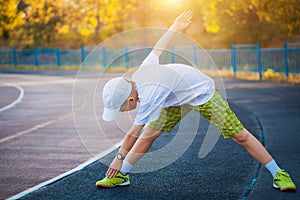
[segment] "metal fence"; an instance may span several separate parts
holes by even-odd
[[[232,45],[232,49],[206,50],[200,49],[195,46],[173,46],[161,56],[161,63],[173,63],[177,62],[195,65],[202,69],[211,70],[217,70],[233,71],[235,75],[238,72],[254,72],[259,73],[260,79],[262,79],[262,73],[271,68],[274,72],[284,73],[287,78],[289,74],[300,74],[300,43],[284,43],[282,48],[260,48],[260,44],[240,44]],[[31,50],[17,50],[16,48],[8,49],[0,49],[0,65],[12,65],[16,68],[26,65],[35,66],[38,68],[45,66],[55,66],[58,68],[62,66],[72,66],[93,67],[100,68],[122,66],[128,68],[137,67],[152,49],[148,47],[127,47],[120,50],[112,49],[108,49],[104,47],[82,47],[78,50],[64,50],[57,48],[39,48],[37,47]]]

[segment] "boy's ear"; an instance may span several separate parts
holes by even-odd
[[[128,101],[132,102],[133,100],[134,102],[134,98],[132,96],[130,97],[129,97]]]

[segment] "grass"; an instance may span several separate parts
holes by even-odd
[[[233,78],[248,80],[255,80],[259,81],[259,73],[255,72],[237,72],[235,77],[234,77],[234,73],[232,71],[222,70],[215,71],[209,70],[201,70],[205,73],[211,76],[220,76],[223,78]],[[279,73],[275,72],[271,69],[269,69],[263,73],[263,75],[262,79],[265,80],[279,82],[300,83],[300,74],[289,74],[288,79],[287,81],[284,73]],[[23,70],[79,70],[82,68],[79,66],[63,66],[59,67],[55,66],[39,66],[39,67],[27,65],[19,65],[15,67],[16,66],[8,65],[0,65],[0,69],[9,69],[14,70],[12,69]],[[126,69],[126,68],[122,66],[119,66],[115,67],[109,67],[105,68],[93,67],[84,67],[84,70],[91,71],[105,71],[103,70],[110,72],[128,72],[128,70],[132,70],[132,68],[130,69]]]

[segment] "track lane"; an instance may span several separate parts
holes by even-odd
[[[41,182],[41,180],[49,180],[46,177],[47,171],[52,171],[51,176],[65,172],[65,169],[73,169],[69,166],[76,166],[80,164],[80,160],[84,160],[83,157],[90,155],[82,145],[80,139],[76,133],[73,124],[70,124],[70,120],[67,118],[59,122],[50,125],[45,129],[40,129],[43,131],[34,131],[25,137],[21,137],[6,144],[0,146],[1,159],[4,154],[2,161],[7,162],[13,162],[20,159],[23,164],[27,165],[26,173],[31,173],[32,179],[39,179],[37,180],[30,180],[37,184]],[[279,103],[283,98],[285,102],[289,102],[289,112],[294,113],[294,117],[300,116],[298,112],[291,108],[299,105],[296,100],[300,100],[298,96],[293,94],[297,90],[297,86],[286,84],[262,83],[260,82],[236,81],[226,81],[227,93],[230,101],[235,102],[238,106],[245,107],[249,110],[253,111],[262,121],[263,126],[266,127],[268,134],[273,131],[272,125],[275,120],[269,118],[270,113],[277,114],[275,109],[286,109],[282,106],[286,103]],[[269,187],[265,191],[266,185],[270,177],[268,177],[263,169],[263,173],[258,178],[258,186],[255,186],[253,193],[250,194],[249,199],[257,199],[259,195],[263,194],[266,200],[268,198],[267,194],[276,194],[271,197],[274,199],[297,199],[295,196],[287,195],[280,193],[274,193],[273,188]],[[106,166],[95,165],[91,170],[97,169],[96,177],[94,173],[92,180],[86,177],[89,171],[84,171],[84,180],[80,177],[81,182],[80,184],[82,188],[87,187],[88,196],[92,199],[99,199],[99,195],[104,195],[115,194],[115,192],[102,192],[93,188],[94,181],[100,177],[101,170],[105,170]],[[282,163],[288,165],[289,169],[293,169],[297,167],[297,164],[293,165],[291,159],[294,157],[291,155],[296,155],[299,150],[294,145],[286,146],[288,144],[284,143],[281,148],[286,150],[291,153],[287,158],[279,159],[284,161]],[[6,176],[4,187],[9,188],[16,183],[16,181],[26,182],[22,176],[21,171],[26,169],[23,168],[16,168],[12,178],[8,175]],[[148,177],[149,179],[153,174],[145,174],[145,176],[135,175],[136,178],[134,188],[130,189],[121,190],[122,195],[126,191],[131,192],[132,195],[139,195],[135,193],[135,189],[142,189],[142,184],[145,184],[144,179]],[[169,189],[165,188],[167,191],[163,190],[164,188],[155,189],[155,185],[159,184],[163,187],[165,183],[158,180],[153,182],[154,183],[146,186],[149,188],[143,191],[165,192],[170,195]],[[267,146],[271,151],[275,151],[276,147],[276,134],[272,135],[267,135]],[[66,112],[59,112],[62,111],[69,111],[68,107],[61,106],[59,111],[45,109],[51,118]],[[183,169],[176,163],[168,169],[173,169],[179,176]],[[40,84],[47,85],[47,81],[38,80],[39,84],[36,84],[32,81],[25,87],[36,87]],[[217,193],[206,187],[207,192],[204,196],[210,199]],[[236,177],[232,177],[232,183],[239,183],[242,179],[241,174],[236,174]],[[79,194],[79,196],[74,196],[74,199],[80,199],[86,197],[87,193],[81,192],[83,193],[72,193],[75,194]],[[225,189],[225,197],[235,197],[236,195],[234,190],[232,194],[226,193],[231,191]],[[221,141],[221,150],[227,150],[227,141]],[[63,80],[59,80],[56,89],[61,92]],[[42,191],[42,195],[48,191],[54,196],[55,187],[50,187],[53,189]],[[249,181],[252,177],[256,168],[254,166],[253,170],[253,174],[249,174]],[[293,174],[297,181],[299,178],[295,173],[297,174],[297,169]],[[278,154],[282,155],[284,150],[275,153],[275,157]],[[221,172],[215,171],[210,175],[216,175]],[[56,194],[66,199],[69,196],[61,196],[65,194]],[[265,112],[265,106],[268,105],[268,110],[271,112]],[[293,123],[297,122],[297,119],[288,120]],[[39,198],[40,196],[31,196],[31,199]],[[279,86],[281,94],[276,94]],[[229,153],[229,156],[236,156],[235,153]],[[67,189],[72,191],[72,186],[67,187]],[[195,194],[196,191],[190,190],[191,194]],[[289,94],[287,96],[283,95],[285,91]],[[62,130],[64,130],[62,134],[56,134]],[[215,161],[211,161],[207,163],[215,162],[221,164],[220,162]],[[244,182],[246,188],[249,182]],[[282,133],[283,129],[276,129]],[[38,110],[43,108],[37,105]],[[24,85],[26,85],[26,81],[22,80]],[[197,192],[201,195],[201,189]],[[89,181],[91,185],[85,184]],[[295,101],[288,101],[295,98]],[[68,96],[68,93],[64,92],[64,94]],[[190,162],[192,161],[186,160],[184,162]],[[241,169],[241,171],[245,171],[247,169]],[[204,175],[202,171],[198,173]],[[210,180],[215,180],[212,176]],[[284,120],[287,125],[289,122]],[[174,184],[177,182],[179,181],[174,180]],[[9,112],[7,116],[12,115]],[[16,191],[10,192],[16,194]],[[208,184],[213,187],[212,183]],[[25,105],[27,108],[31,106]],[[197,174],[196,170],[193,174]],[[297,142],[296,137],[294,142]],[[31,169],[35,172],[30,172]],[[164,177],[163,174],[159,177]],[[261,185],[261,184],[266,182],[266,184]],[[59,184],[60,188],[63,186]],[[161,193],[154,193],[158,195]],[[49,195],[48,199],[52,197]],[[6,172],[9,173],[10,169]],[[172,194],[173,197],[177,196]],[[31,121],[29,118],[29,124]],[[68,182],[68,180],[62,182]],[[163,171],[165,174],[166,170]],[[6,182],[6,180],[11,180]],[[13,179],[14,181],[10,182]]]
[[[0,168],[1,172],[0,181],[0,199],[6,198],[61,174],[78,166],[93,156],[82,143],[81,139],[74,125],[73,117],[72,98],[73,87],[75,76],[48,76],[36,74],[27,74],[23,75],[17,74],[1,74],[1,80],[7,85],[17,85],[25,90],[22,100],[5,110],[0,115]],[[1,99],[10,96],[10,102],[16,98],[16,89],[6,88],[1,95]],[[99,149],[106,150],[108,145],[99,143]],[[83,82],[87,82],[98,77],[93,76],[82,80]],[[78,105],[77,109],[84,109],[84,105]],[[117,137],[113,139],[116,144],[120,139]],[[4,104],[6,105],[7,100],[3,100]],[[84,90],[82,94],[84,97]]]

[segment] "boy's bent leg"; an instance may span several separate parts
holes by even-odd
[[[161,110],[159,118],[155,121],[149,123],[145,128],[144,132],[140,136],[131,150],[126,156],[126,160],[133,165],[146,153],[147,153],[152,144],[156,138],[160,136],[164,131],[169,132],[173,129],[173,128],[187,113],[191,111],[191,106],[176,106],[165,108]]]
[[[123,162],[123,164],[131,165],[131,166],[127,168],[128,167],[122,166],[122,167],[120,171],[116,176],[112,178],[108,178],[106,177],[101,180],[96,182],[96,186],[99,187],[110,188],[118,186],[126,186],[130,185],[130,178],[128,173],[133,166],[141,157],[147,153],[150,148],[157,137],[159,137],[163,132],[164,131],[157,130],[147,127],[146,127],[144,132],[143,133],[138,139],[128,154]]]
[[[155,140],[157,138],[164,132],[160,130],[151,129],[153,128],[146,127],[143,133],[138,139],[129,153],[127,154],[126,159],[130,164],[135,165],[137,161],[147,153],[150,148]]]
[[[187,114],[191,110],[190,106],[176,106],[162,109],[158,120],[152,122],[148,124],[143,133],[139,137],[127,155],[125,159],[119,172],[116,177],[110,178],[105,177],[105,178],[97,182],[96,185],[98,187],[113,187],[122,185],[129,185],[130,183],[128,174],[133,166],[141,157],[147,153],[155,139],[161,135],[164,131],[168,132],[172,130],[175,125],[179,122],[181,118]]]

